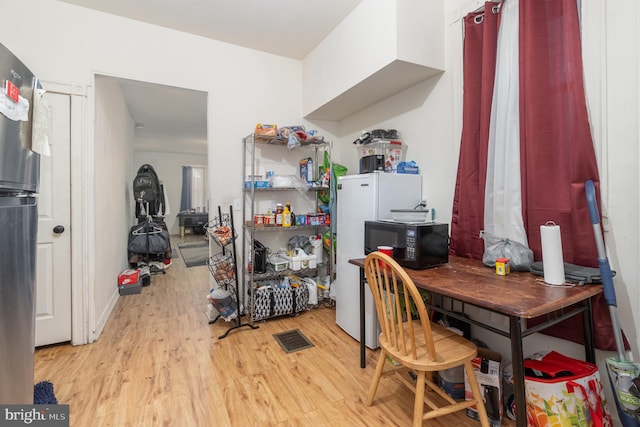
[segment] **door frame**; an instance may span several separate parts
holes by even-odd
[[[91,229],[93,215],[94,195],[89,190],[94,179],[93,169],[89,166],[92,162],[94,150],[92,145],[88,143],[89,128],[88,111],[87,87],[79,84],[62,83],[43,80],[42,85],[48,92],[70,95],[70,169],[72,186],[70,196],[71,204],[70,208],[71,216],[71,255],[69,261],[71,265],[71,345],[78,345],[87,344],[94,341],[91,310],[93,274],[94,254],[94,249],[92,241],[92,234],[87,231]]]

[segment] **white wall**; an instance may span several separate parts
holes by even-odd
[[[232,204],[233,198],[240,198],[242,183],[240,139],[250,133],[258,122],[296,124],[301,120],[301,67],[299,61],[267,54],[82,8],[53,0],[23,0],[18,7],[12,0],[0,0],[0,6],[6,21],[0,28],[0,40],[43,80],[77,85],[88,88],[94,87],[94,74],[118,77],[208,92],[208,125],[210,185],[212,196],[211,206]],[[94,297],[87,300],[94,304],[95,316],[89,315],[89,334],[96,338],[101,330],[103,317],[117,291],[115,284],[118,272],[127,267],[123,242],[112,241],[107,243],[99,239],[98,233],[117,230],[124,232],[130,210],[127,201],[132,200],[129,178],[133,177],[131,170],[121,170],[115,159],[116,147],[99,146],[97,122],[93,122],[95,97],[90,89],[89,111],[82,111],[87,131],[85,144],[96,145],[96,168],[105,167],[101,173],[96,169],[97,185],[110,188],[106,192],[96,190],[89,197],[95,197],[95,218],[88,218],[90,231],[96,230],[95,243],[84,256],[96,259],[95,271],[89,273],[88,286],[92,286]],[[122,207],[117,220],[105,213],[114,209],[114,201]],[[105,180],[108,175],[119,180],[114,184]],[[74,236],[82,238],[82,230],[76,230]],[[120,155],[132,159],[132,152]],[[129,162],[126,158],[117,161]]]
[[[133,207],[133,194],[129,178],[133,165],[133,148],[132,144],[134,124],[126,106],[125,100],[118,84],[111,79],[97,79],[95,87],[96,104],[95,109],[95,136],[94,143],[95,157],[94,166],[96,183],[94,187],[96,196],[94,236],[96,259],[101,261],[95,263],[95,286],[93,291],[95,304],[96,328],[102,330],[117,299],[116,280],[119,273],[128,265],[127,254],[128,231],[130,226],[129,213]]]
[[[599,37],[586,47],[592,63],[597,66],[587,68],[586,72],[591,79],[586,90],[600,91],[600,96],[595,96],[590,105],[592,117],[598,116],[599,120],[591,123],[597,123],[600,133],[595,137],[605,175],[605,202],[604,223],[607,227],[606,240],[609,258],[613,268],[618,272],[615,282],[621,324],[631,343],[635,360],[640,360],[640,311],[640,227],[638,214],[640,204],[639,145],[639,85],[640,33],[637,26],[640,21],[640,7],[636,1],[631,0],[609,1],[603,2],[589,1],[584,6],[595,27],[600,26]],[[589,29],[583,28],[583,34],[587,34]]]
[[[583,1],[584,21],[583,27],[586,87],[593,133],[599,160],[603,191],[603,221],[609,261],[617,274],[614,280],[620,323],[631,345],[633,360],[640,361],[640,311],[640,227],[638,214],[640,206],[640,174],[639,107],[640,97],[638,61],[640,57],[640,33],[637,26],[640,21],[640,6],[633,0]],[[604,358],[614,354],[600,353],[598,362],[601,372],[605,372]],[[608,394],[608,401],[613,402],[612,394]]]

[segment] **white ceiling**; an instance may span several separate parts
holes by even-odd
[[[302,59],[316,46],[359,4],[361,0],[106,0],[60,0],[68,3],[156,25],[190,33],[287,57]]]
[[[152,24],[295,59],[302,59],[315,48],[362,0],[107,0],[59,0],[64,2]],[[152,140],[167,136],[167,141],[198,139],[206,144],[206,93],[119,79],[134,122],[143,126],[135,129],[136,137]],[[137,147],[146,150],[172,151],[170,146],[160,147]]]
[[[122,89],[127,106],[135,124],[134,134],[136,138],[136,151],[152,151],[187,152],[197,154],[206,154],[207,138],[207,93],[188,89],[165,86],[131,80],[115,79]]]

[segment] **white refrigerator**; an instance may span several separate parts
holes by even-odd
[[[390,209],[413,209],[422,200],[422,179],[420,175],[374,172],[365,174],[343,176],[338,178],[337,195],[337,216],[336,281],[336,321],[339,326],[356,340],[360,341],[359,278],[359,268],[347,262],[350,258],[364,258],[364,222],[370,220],[391,219]],[[365,344],[372,349],[378,348],[379,328],[371,291],[365,286]]]

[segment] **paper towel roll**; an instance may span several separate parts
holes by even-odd
[[[556,285],[560,285],[565,283],[565,278],[560,227],[551,221],[540,227],[544,278],[545,283]]]

